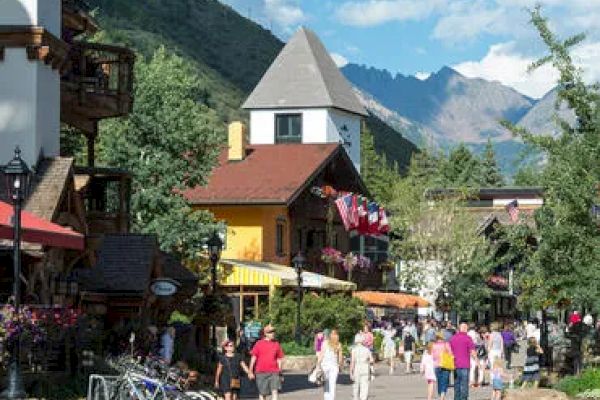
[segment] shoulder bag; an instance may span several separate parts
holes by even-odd
[[[312,370],[309,375],[308,377],[308,381],[317,385],[320,386],[324,384],[324,374],[320,366],[320,365],[317,364]]]
[[[233,389],[240,389],[241,387],[241,381],[239,377],[235,378],[233,376],[229,357],[225,356],[224,357],[226,358],[229,372],[230,382],[230,388]]]

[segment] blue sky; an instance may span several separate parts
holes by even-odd
[[[234,8],[241,14],[252,19],[273,31],[276,35],[285,40],[302,24],[315,31],[340,65],[350,62],[386,69],[391,72],[424,77],[446,65],[453,67],[466,76],[497,80],[530,96],[539,98],[555,85],[556,73],[551,67],[545,67],[532,73],[527,73],[527,66],[545,52],[534,28],[528,22],[529,16],[526,10],[540,3],[554,31],[563,36],[584,32],[588,35],[587,41],[574,50],[574,61],[584,69],[586,77],[590,82],[600,80],[600,0],[220,0]]]

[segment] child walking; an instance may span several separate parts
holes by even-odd
[[[434,390],[436,379],[434,360],[432,354],[433,342],[429,342],[426,346],[426,349],[422,357],[420,367],[420,371],[427,383],[427,400],[434,400]]]
[[[502,359],[496,356],[492,364],[492,368],[490,374],[490,378],[492,386],[492,393],[491,400],[501,400],[502,396],[502,392],[504,388],[504,379],[507,375],[504,369],[504,363]]]

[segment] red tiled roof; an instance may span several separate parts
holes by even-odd
[[[262,204],[288,204],[299,193],[330,159],[341,150],[340,144],[279,144],[275,145],[256,145],[248,146],[246,159],[239,161],[227,161],[228,149],[224,149],[219,156],[219,165],[215,167],[207,185],[197,187],[186,192],[185,197],[193,204],[241,204],[245,203]]]

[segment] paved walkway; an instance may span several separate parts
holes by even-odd
[[[394,375],[390,376],[386,367],[380,364],[376,370],[377,375],[375,381],[371,385],[370,395],[369,400],[421,400],[426,399],[426,384],[423,378],[418,374],[413,374],[407,375],[397,369]],[[316,387],[308,382],[306,375],[293,374],[285,375],[284,392],[280,397],[280,400],[314,400],[322,399],[322,389]],[[343,373],[338,380],[338,387],[336,399],[343,400],[352,400],[352,383],[346,373]],[[487,400],[492,396],[488,386],[484,388],[471,389],[469,400]],[[258,397],[249,393],[242,398],[253,399]],[[451,387],[447,400],[452,400],[454,395]]]

